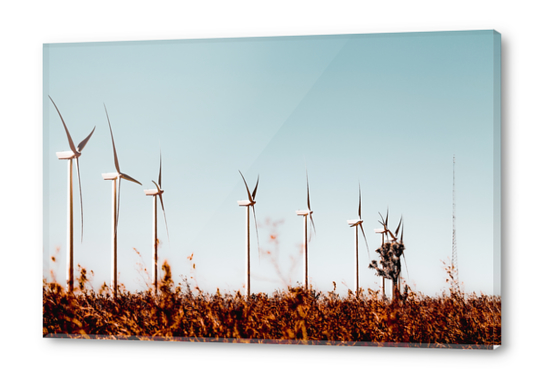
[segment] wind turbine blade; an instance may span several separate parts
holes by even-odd
[[[256,233],[257,237],[258,251],[259,260],[260,258],[260,253],[259,240],[259,236],[257,224],[257,220],[255,211],[255,207],[252,204],[252,207],[254,218]]]
[[[143,185],[140,182],[126,174],[122,173],[121,172],[121,177],[124,179],[131,181],[140,185]]]
[[[75,160],[77,172],[78,180],[80,195],[81,215],[81,243],[83,240],[83,210],[82,191],[80,173],[78,159],[76,156]]]
[[[110,130],[112,141],[114,156],[114,161],[117,172],[118,173],[120,173],[120,167],[118,161],[116,150],[115,146],[114,139],[110,122],[105,104],[104,105],[104,106],[108,122]]]
[[[161,192],[161,189],[159,185],[155,182],[152,180],[151,180],[154,184],[159,192],[160,190]]]
[[[243,175],[240,171],[241,170],[238,170],[241,175],[245,185],[249,199],[249,200],[252,204],[253,200],[253,199],[247,184],[245,179]]]
[[[397,236],[401,226],[402,220],[402,215],[401,218],[397,228],[396,227],[395,236]]]
[[[258,174],[257,182],[256,184],[253,192],[252,195],[253,200],[255,201],[256,193],[258,187],[259,181],[259,176]]]
[[[94,127],[90,134],[83,140],[81,141],[77,147],[77,151],[78,150],[80,154],[84,148],[91,137],[95,130],[95,127]]]
[[[408,268],[405,255],[403,251],[403,259],[405,263],[405,267],[407,272],[407,276],[409,280],[409,275]]]
[[[73,153],[77,153],[77,151],[74,144],[70,134],[62,116],[58,108],[51,97],[49,96],[50,99],[53,104],[59,115],[66,132],[70,148],[71,149]]]
[[[168,242],[170,238],[169,235],[169,234],[167,222],[165,210],[163,201],[162,194],[159,194],[159,197],[161,204],[164,216],[165,226],[166,226],[166,230],[168,237]]]
[[[406,260],[406,257],[403,249],[403,254],[402,254],[404,262],[405,262],[405,267],[407,271],[408,280],[409,278],[410,280],[409,275],[408,268]],[[400,241],[403,242],[404,223],[403,222],[403,226],[401,230],[401,237]]]
[[[361,230],[366,243],[367,250],[369,259],[370,261],[370,254],[368,245],[365,233],[364,234],[364,230],[362,225],[360,222],[359,226]]]
[[[162,165],[161,150],[160,151],[160,161],[159,172],[158,183],[161,188],[161,171]]]
[[[359,188],[359,207],[358,211],[359,219],[361,219],[361,203],[362,205],[361,190],[360,185],[358,182]]]
[[[307,201],[308,209],[311,210],[310,203],[310,197],[309,186],[308,171],[306,171],[307,185]],[[311,222],[312,220],[312,215],[311,217]]]
[[[315,234],[316,234],[315,227],[313,219],[312,214],[310,214],[310,219],[312,226],[313,229]]]

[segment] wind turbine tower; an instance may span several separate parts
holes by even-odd
[[[79,168],[78,159],[81,155],[83,149],[91,137],[95,129],[95,126],[90,133],[76,148],[62,116],[58,108],[50,96],[49,97],[59,115],[67,136],[70,148],[70,151],[57,152],[56,154],[59,160],[68,160],[68,179],[67,224],[67,273],[66,277],[67,283],[67,289],[69,292],[73,292],[74,277],[73,272],[74,268],[73,259],[74,252],[73,243],[73,162],[75,159],[79,185],[81,210],[81,242],[83,238],[83,208],[81,182]]]

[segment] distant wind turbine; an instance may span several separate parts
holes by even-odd
[[[383,226],[383,228],[373,230],[377,233],[382,234],[382,245],[384,242],[384,235],[389,242],[390,238],[392,242],[396,242],[399,229],[401,225],[402,220],[402,216],[400,222],[394,234],[388,227],[388,216],[389,212],[388,210],[385,221],[381,213],[379,212],[381,219],[382,220],[378,222]]]
[[[382,283],[383,297],[385,297],[385,279],[391,279],[393,284],[392,291],[393,298],[400,293],[400,281],[401,265],[400,258],[402,254],[406,266],[406,259],[404,255],[403,233],[404,229],[403,219],[402,215],[398,226],[393,233],[388,227],[388,221],[389,209],[385,218],[379,213],[381,220],[380,222],[384,229],[375,229],[375,233],[382,233],[382,244],[380,248],[376,250],[381,257],[380,262],[383,268],[379,268],[376,261],[372,261],[369,267],[377,270],[377,275],[382,276]],[[384,244],[384,235],[389,236]],[[401,231],[401,237],[399,238],[399,231]]]
[[[157,222],[157,196],[159,197],[164,217],[165,224],[167,233],[169,240],[169,234],[168,230],[166,217],[162,195],[164,191],[161,186],[161,172],[162,164],[161,151],[160,153],[160,163],[159,170],[158,183],[152,181],[156,187],[156,189],[144,190],[145,194],[148,196],[153,196],[153,285],[155,294],[157,293],[158,285],[157,286],[158,268],[158,245]]]
[[[356,220],[347,220],[347,222],[350,226],[355,228],[355,236],[356,258],[356,295],[359,290],[359,271],[358,250],[358,227],[362,231],[366,244],[368,255],[370,260],[369,248],[362,224],[363,223],[362,216],[362,208],[361,189],[359,185],[359,200],[358,215],[360,217]]]
[[[83,207],[81,182],[78,159],[81,155],[84,148],[91,137],[95,129],[95,126],[90,134],[75,147],[74,143],[62,116],[58,108],[51,97],[49,97],[59,115],[65,130],[70,148],[70,151],[58,152],[56,154],[59,160],[68,160],[68,186],[67,223],[67,285],[68,291],[72,292],[73,290],[74,279],[73,270],[74,266],[73,261],[73,182],[72,184],[73,161],[75,158],[80,193],[81,215],[81,242],[83,239]]]
[[[112,130],[107,110],[104,103],[104,106],[109,126],[112,141],[114,161],[116,170],[116,173],[110,173],[102,174],[103,180],[112,180],[112,268],[111,283],[114,295],[117,296],[117,234],[118,220],[120,208],[120,198],[121,180],[125,179],[141,185],[141,183],[128,175],[121,172],[116,151]],[[117,189],[117,179],[118,181],[118,192]]]
[[[380,218],[381,216],[381,221],[379,221],[384,228],[374,230],[375,232],[381,234],[382,238],[381,246],[382,245],[383,247],[385,237],[387,237],[388,229],[387,227],[389,210],[388,208],[387,213],[385,221],[381,213],[379,212]],[[385,276],[382,276],[382,286],[383,296],[385,299]]]
[[[308,223],[307,216],[309,216],[314,231],[315,233],[315,229],[314,222],[312,216],[313,211],[311,210],[310,203],[309,183],[308,176],[308,172],[306,172],[307,184],[307,204],[308,210],[300,210],[296,211],[296,214],[304,217],[304,235],[303,239],[304,263],[304,283],[305,289],[308,289]]]
[[[250,285],[250,209],[251,207],[253,212],[258,242],[258,248],[259,246],[259,241],[257,225],[256,216],[254,206],[256,203],[255,199],[258,186],[259,182],[259,175],[256,184],[252,193],[250,191],[247,184],[245,178],[239,170],[245,185],[247,192],[248,196],[248,200],[237,201],[239,206],[246,206],[246,271],[246,296],[249,296],[251,294]]]

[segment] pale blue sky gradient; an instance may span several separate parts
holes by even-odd
[[[170,261],[176,283],[181,275],[194,276],[203,291],[235,291],[243,288],[245,264],[245,210],[235,202],[247,197],[238,169],[242,171],[251,188],[260,174],[256,208],[260,234],[260,247],[277,258],[277,267],[264,253],[259,260],[254,232],[252,237],[252,290],[269,292],[303,280],[301,250],[303,223],[294,211],[306,208],[305,163],[309,174],[316,232],[309,245],[309,278],[317,290],[332,290],[334,280],[341,295],[355,286],[354,232],[345,221],[357,216],[358,181],[363,190],[363,218],[372,258],[376,259],[378,215],[389,207],[392,228],[404,216],[407,271],[402,272],[408,285],[431,296],[447,287],[442,261],[451,256],[452,214],[452,156],[456,154],[457,236],[460,278],[467,291],[501,294],[493,268],[498,265],[499,193],[493,184],[498,177],[500,118],[500,35],[494,31],[389,34],[65,44],[44,45],[44,274],[54,268],[58,280],[65,281],[66,227],[66,162],[57,160],[55,152],[70,150],[59,117],[47,96],[54,98],[77,145],[96,124],[96,131],[80,157],[85,219],[85,238],[81,244],[77,185],[75,181],[75,261],[95,273],[94,288],[110,280],[111,183],[102,179],[101,174],[114,171],[112,147],[103,104],[107,105],[122,171],[142,182],[144,187],[123,180],[118,237],[119,280],[131,290],[144,288],[136,268],[139,250],[149,271],[152,253],[152,200],[142,193],[157,181],[159,148],[163,158],[162,182],[170,236],[168,243],[162,218],[159,214],[160,260]],[[377,290],[381,281],[368,266],[367,252],[360,242],[360,286]],[[281,221],[278,231],[279,252],[270,241],[266,220]],[[57,264],[49,261],[59,246]]]

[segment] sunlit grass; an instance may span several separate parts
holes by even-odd
[[[452,288],[438,297],[430,297],[411,291],[398,301],[381,300],[381,292],[362,289],[358,297],[351,292],[342,298],[333,291],[327,293],[295,287],[277,291],[270,295],[259,293],[247,298],[240,293],[222,294],[218,291],[214,294],[192,289],[187,279],[174,285],[169,265],[166,261],[162,266],[162,278],[157,296],[150,288],[146,291],[131,293],[121,286],[117,298],[113,297],[109,287],[104,284],[97,292],[90,286],[87,271],[80,267],[74,294],[66,292],[58,283],[43,281],[43,335],[48,337],[107,338],[129,338],[142,339],[183,337],[190,340],[209,340],[240,341],[248,338],[259,342],[308,343],[315,342],[352,344],[356,342],[391,343],[406,343],[410,346],[436,346],[449,347],[453,345],[488,346],[501,345],[500,297],[468,295]]]

